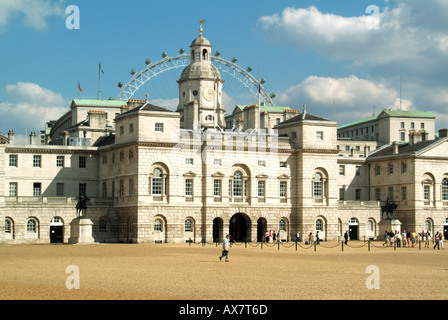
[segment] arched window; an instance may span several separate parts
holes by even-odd
[[[192,221],[190,219],[186,219],[185,222],[185,232],[191,232],[192,230]]]
[[[152,194],[155,195],[162,195],[162,172],[159,168],[155,168],[153,171],[152,184]]]
[[[27,232],[34,233],[36,233],[36,221],[32,219],[30,219],[29,221],[28,219],[27,226]]]
[[[208,52],[206,49],[203,49],[202,54],[202,60],[208,60],[208,54],[207,56]]]
[[[313,185],[313,190],[314,198],[318,198],[318,199],[322,198],[323,194],[323,187],[322,180],[322,176],[320,173],[316,173],[314,178]]]
[[[441,195],[442,201],[448,201],[448,179],[446,178],[445,177],[442,181],[442,197]]]
[[[236,197],[241,197],[242,195],[243,180],[242,173],[239,171],[235,171],[233,179],[233,196]]]
[[[316,231],[323,231],[323,223],[321,219],[317,219],[319,220],[316,220]]]
[[[425,223],[425,230],[428,231],[432,232],[432,224],[430,220],[426,220]]]
[[[373,221],[369,219],[367,222],[367,223],[366,227],[367,231],[373,232],[374,230],[374,225]]]
[[[5,233],[11,233],[11,221],[7,219],[5,221]]]
[[[162,232],[162,221],[160,219],[156,219],[154,223],[154,231],[157,232]]]
[[[99,222],[99,232],[107,232],[107,223],[106,219],[100,219]]]
[[[282,231],[286,231],[286,224],[285,220],[281,219],[279,222],[279,230]]]

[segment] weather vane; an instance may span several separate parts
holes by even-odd
[[[199,33],[200,31],[200,35],[202,38],[203,27],[202,29],[202,24],[206,23],[206,20],[204,19],[200,19],[200,21],[198,23],[200,24]]]

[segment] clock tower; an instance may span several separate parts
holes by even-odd
[[[179,104],[176,112],[181,112],[181,127],[185,129],[202,129],[225,128],[224,116],[225,112],[222,102],[222,89],[223,81],[218,70],[211,62],[211,50],[212,46],[208,40],[202,34],[202,25],[200,28],[200,35],[190,44],[190,64],[184,69],[178,82],[179,86]]]

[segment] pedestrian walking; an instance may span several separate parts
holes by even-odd
[[[443,240],[442,233],[439,233],[439,244],[442,249],[443,251],[444,249]]]
[[[296,241],[299,242],[300,242],[300,233],[298,230],[296,236]]]
[[[310,232],[308,237],[309,239],[308,244],[310,244],[310,246],[313,242],[313,237],[312,232]]]
[[[222,260],[222,258],[225,257],[225,261],[228,262],[229,262],[229,248],[231,247],[230,242],[230,235],[226,235],[226,237],[223,241],[222,255],[219,258],[221,262]]]
[[[435,244],[433,248],[435,251],[436,246],[438,250],[440,250],[440,246],[439,243],[440,237],[439,232],[436,232],[435,237]]]

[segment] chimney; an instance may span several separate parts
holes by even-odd
[[[68,145],[68,139],[69,133],[66,131],[64,131],[63,134],[63,145]]]
[[[303,107],[302,120],[304,120],[306,116],[306,106],[304,103]]]
[[[420,132],[410,132],[409,137],[409,143],[412,145],[417,143],[421,141],[422,141],[422,137]]]
[[[30,137],[30,145],[35,145],[36,143],[36,136],[35,132],[31,132]]]
[[[394,141],[393,144],[393,154],[395,155],[399,153],[398,150],[398,145],[397,141]]]
[[[448,128],[444,128],[446,129],[441,129],[437,132],[439,132],[439,138],[443,138],[448,136]]]
[[[9,130],[8,134],[9,144],[14,144],[14,132],[11,130]]]

